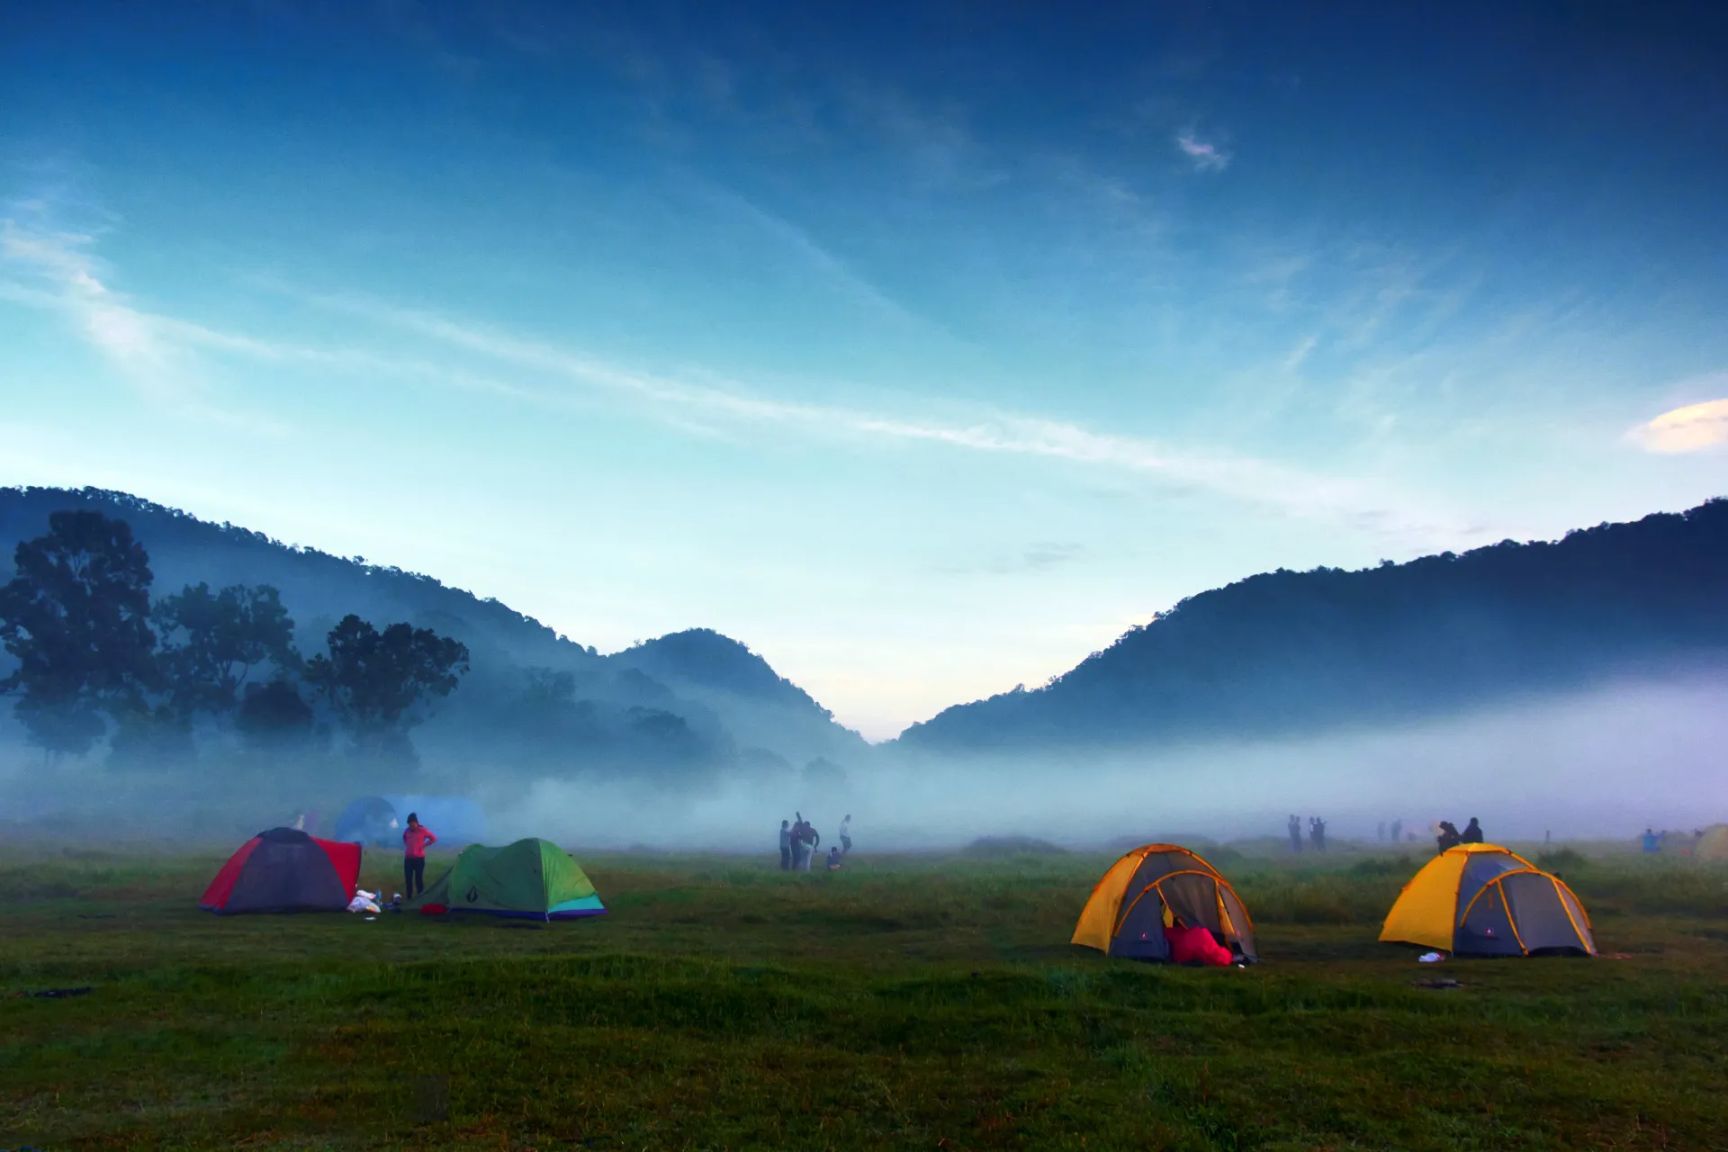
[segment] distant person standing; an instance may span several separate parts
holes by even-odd
[[[1391,822],[1390,829],[1390,839],[1395,843],[1400,842],[1402,831],[1402,824],[1401,819],[1396,819]]]
[[[792,866],[792,839],[789,821],[783,819],[780,826],[779,837],[780,867],[782,871],[790,870]]]
[[[1452,823],[1448,821],[1440,821],[1439,826],[1440,832],[1436,838],[1437,848],[1437,854],[1442,854],[1461,843],[1462,839],[1461,835]]]
[[[818,850],[820,843],[820,835],[807,820],[804,824],[804,840],[805,846],[803,851],[802,870],[806,872],[811,871],[814,854]]]
[[[1460,835],[1460,842],[1470,844],[1479,844],[1484,842],[1484,833],[1480,826],[1478,818],[1472,817],[1468,822],[1466,827]]]
[[[843,817],[839,832],[841,853],[845,855],[849,854],[852,848],[852,841],[850,835],[850,825],[851,817],[849,813]]]
[[[1652,827],[1648,827],[1642,837],[1642,852],[1646,854],[1653,854],[1658,852],[1660,844],[1658,835],[1654,831]]]
[[[1311,828],[1311,838],[1315,851],[1319,853],[1324,853],[1326,849],[1325,841],[1326,829],[1326,823],[1323,818],[1313,817]]]
[[[1301,824],[1297,815],[1291,813],[1287,822],[1287,829],[1293,854],[1300,854],[1302,850],[1302,839]]]
[[[424,891],[425,848],[437,842],[436,836],[428,829],[419,823],[416,813],[409,813],[402,837],[405,851],[404,864],[405,896],[410,899]]]

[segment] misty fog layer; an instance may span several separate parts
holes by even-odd
[[[952,848],[982,836],[1026,835],[1077,848],[1133,839],[1281,836],[1288,814],[1324,816],[1333,839],[1375,837],[1377,823],[1397,819],[1421,837],[1439,819],[1480,817],[1491,838],[1629,837],[1647,826],[1689,828],[1728,817],[1728,680],[1705,678],[1678,684],[1628,686],[1417,726],[1281,743],[1212,744],[1156,754],[1064,759],[910,759],[885,756],[867,772],[854,772],[843,792],[822,796],[775,784],[735,784],[701,797],[644,799],[622,788],[539,780],[525,794],[484,796],[498,836],[539,834],[596,847],[772,851],[779,822],[800,810],[828,839],[848,811],[859,848],[902,850]]]
[[[733,779],[692,791],[591,777],[512,782],[500,766],[476,761],[462,771],[428,747],[429,774],[417,791],[469,795],[480,803],[491,843],[534,834],[576,849],[774,852],[779,821],[802,811],[829,843],[849,811],[858,850],[939,850],[988,836],[1030,836],[1081,849],[1154,839],[1281,837],[1288,814],[1324,816],[1332,840],[1374,839],[1377,823],[1397,819],[1422,838],[1436,820],[1480,817],[1490,839],[1633,836],[1645,827],[1690,829],[1728,818],[1728,677],[1696,675],[1680,681],[1633,684],[1413,726],[1280,742],[1216,742],[1174,751],[1064,757],[928,757],[881,748],[848,768],[844,781],[814,787],[796,773]],[[377,792],[358,771],[349,784],[296,788],[291,770],[266,794],[255,781],[205,764],[194,778],[118,774],[96,763],[48,765],[13,729],[0,753],[0,824],[81,843],[134,840],[220,842],[311,812],[328,835],[334,814],[347,800]]]

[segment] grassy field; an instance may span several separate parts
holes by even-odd
[[[1127,1149],[1713,1149],[1728,1143],[1728,872],[1635,857],[1563,859],[1561,869],[1593,912],[1603,959],[1414,963],[1414,951],[1374,943],[1380,916],[1423,857],[1344,853],[1296,862],[1213,853],[1255,915],[1264,963],[1248,970],[1183,970],[1108,960],[1065,943],[1104,855],[859,859],[844,873],[791,878],[758,861],[606,855],[583,860],[612,913],[597,920],[545,927],[399,916],[210,917],[194,903],[221,858],[13,850],[0,855],[0,1148],[720,1148]],[[399,885],[390,857],[375,857],[366,878],[388,889]],[[85,996],[47,1000],[22,993],[89,985]],[[1418,987],[1436,974],[1463,981],[1454,991]]]

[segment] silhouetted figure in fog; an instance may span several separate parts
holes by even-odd
[[[1300,854],[1302,850],[1302,842],[1301,825],[1298,816],[1293,814],[1288,817],[1287,828],[1293,854]]]
[[[1390,826],[1390,838],[1394,843],[1401,842],[1402,824],[1401,819],[1394,819]]]
[[[837,847],[831,847],[827,860],[827,871],[834,871],[839,870],[842,866],[842,851]]]
[[[1471,817],[1460,837],[1462,843],[1479,844],[1484,842],[1484,835],[1477,818]]]
[[[1448,821],[1441,821],[1439,825],[1440,831],[1436,839],[1437,843],[1437,852],[1441,854],[1461,843],[1462,839],[1461,835],[1453,824]]]
[[[1642,852],[1646,854],[1653,854],[1659,851],[1660,841],[1658,836],[1651,827],[1647,828],[1641,839]]]
[[[797,813],[798,819],[792,830],[793,866],[796,871],[810,872],[813,854],[820,842],[820,836],[809,822],[804,820],[801,813]]]
[[[840,842],[840,849],[842,854],[849,854],[852,848],[852,841],[850,835],[850,825],[851,817],[849,813],[843,817],[839,832]]]
[[[780,866],[782,871],[790,870],[792,866],[791,829],[788,821],[783,819],[780,826],[779,837]]]
[[[1326,822],[1321,818],[1315,817],[1311,819],[1310,837],[1315,851],[1321,853],[1325,851]]]

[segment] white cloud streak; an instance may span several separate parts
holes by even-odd
[[[300,362],[341,371],[402,376],[567,411],[593,400],[563,388],[547,388],[546,378],[638,403],[663,422],[713,435],[715,422],[793,428],[811,437],[846,437],[888,444],[924,444],[995,456],[1015,456],[1132,474],[1293,516],[1339,522],[1414,546],[1456,541],[1455,527],[1381,487],[1228,452],[1175,448],[1147,437],[1096,431],[1060,419],[983,409],[973,419],[947,420],[764,397],[733,381],[704,376],[701,383],[627,366],[574,349],[448,316],[355,295],[288,292],[302,301],[384,329],[410,335],[491,362],[485,371],[471,371],[435,357],[405,357],[348,347],[317,347],[266,340],[136,308],[108,288],[90,236],[27,230],[8,219],[0,236],[5,265],[33,276],[35,283],[0,282],[0,299],[63,311],[80,322],[88,340],[124,370],[182,410],[222,422],[243,424],[252,418],[212,408],[194,386],[176,382],[194,354],[203,353],[277,362]]]
[[[1224,171],[1229,165],[1233,157],[1214,143],[1202,140],[1192,131],[1182,131],[1175,136],[1175,145],[1193,164],[1197,171]]]
[[[148,400],[192,418],[259,435],[280,436],[285,430],[280,423],[212,403],[197,381],[194,366],[185,354],[185,345],[245,342],[244,338],[227,336],[193,324],[154,315],[138,308],[108,285],[108,273],[94,253],[95,235],[50,227],[27,217],[45,218],[48,208],[39,201],[14,202],[12,209],[27,218],[23,223],[16,215],[0,219],[0,267],[23,279],[0,281],[0,297],[13,303],[56,311],[71,320],[86,342],[112,364]]]
[[[1289,514],[1358,524],[1369,513],[1383,534],[1427,541],[1457,539],[1447,526],[1424,512],[1385,500],[1382,489],[1250,457],[1173,449],[1147,438],[1097,432],[1063,421],[1014,413],[986,412],[973,421],[959,422],[882,414],[841,406],[762,398],[731,382],[695,384],[623,366],[555,345],[422,311],[354,296],[306,296],[307,300],[525,370],[608,391],[664,407],[682,419],[705,417],[796,427],[812,435],[842,435],[879,441],[933,444],[980,453],[1021,456],[1134,473]]]

